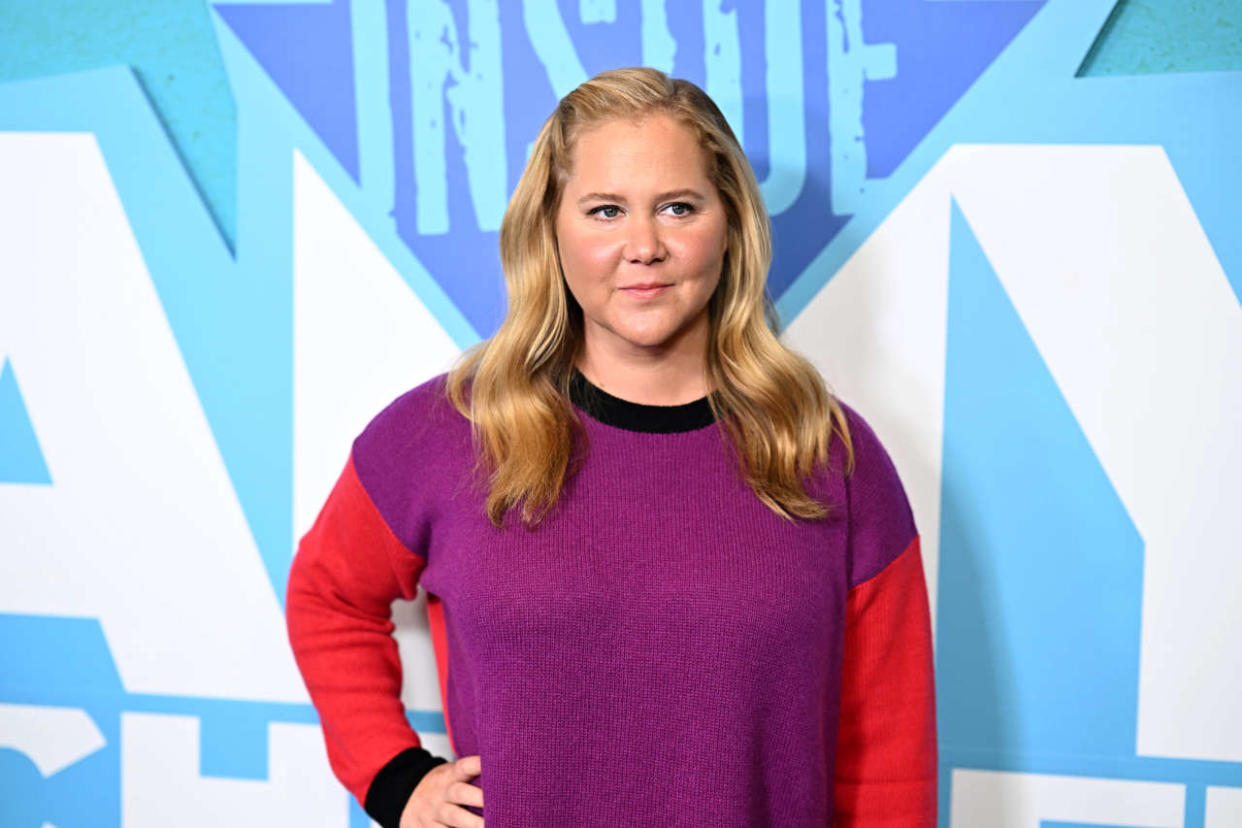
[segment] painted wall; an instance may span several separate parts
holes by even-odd
[[[745,4],[529,0],[148,3],[0,3],[0,337],[0,820],[4,825],[367,824],[327,771],[320,734],[285,643],[280,603],[293,546],[322,503],[356,433],[386,401],[433,374],[499,322],[504,296],[494,253],[500,215],[538,125],[559,96],[598,69],[642,62],[696,80],[722,105],[753,161],[773,218],[779,252],[770,281],[791,344],[815,360],[840,395],[864,412],[896,459],[920,525],[936,627],[943,826],[1242,826],[1242,708],[1236,702],[1242,569],[1226,506],[1242,495],[1242,445],[1231,415],[1242,407],[1242,236],[1235,230],[1242,162],[1233,147],[1242,108],[1242,11],[1236,2],[845,0]],[[410,719],[433,751],[449,755],[422,600],[396,605]]]

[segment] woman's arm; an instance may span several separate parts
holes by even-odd
[[[937,751],[931,623],[919,541],[909,504],[891,460],[866,422],[850,411],[856,466],[846,485],[849,493],[851,585],[846,606],[841,705],[835,773],[835,824],[839,826],[933,828],[937,820]]]
[[[936,826],[937,752],[932,657],[927,595],[917,537],[884,571],[851,589],[848,597],[835,787],[836,824],[840,826]]]
[[[330,763],[336,776],[380,824],[395,826],[412,791],[429,769],[446,761],[427,752],[408,723],[400,697],[402,672],[396,643],[392,637],[391,604],[396,598],[413,599],[426,558],[409,549],[393,534],[358,477],[352,454],[312,527],[301,540],[289,576],[286,604],[287,627],[294,655],[322,724]]]

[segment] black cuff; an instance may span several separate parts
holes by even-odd
[[[421,747],[412,747],[401,752],[380,769],[369,787],[364,805],[365,812],[383,828],[399,828],[400,817],[414,790],[429,770],[449,760],[434,755]]]

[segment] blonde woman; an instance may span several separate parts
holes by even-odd
[[[779,343],[765,282],[771,258],[770,228],[752,170],[720,111],[699,87],[644,67],[602,72],[567,95],[544,124],[504,218],[499,240],[510,305],[498,333],[467,352],[454,368],[398,397],[355,440],[342,475],[294,557],[286,611],[293,648],[324,728],[329,759],[337,776],[382,826],[520,826],[934,826],[937,764],[929,615],[916,527],[894,465],[863,418],[832,396],[811,364]],[[456,761],[430,755],[409,726],[400,699],[401,671],[388,608],[395,598],[413,599],[420,582],[425,591],[447,732]]]

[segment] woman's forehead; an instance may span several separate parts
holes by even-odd
[[[576,137],[571,148],[567,185],[576,189],[645,189],[650,187],[669,189],[701,185],[708,180],[707,158],[696,133],[688,126],[664,113],[653,113],[637,118],[617,118],[604,121],[583,129]]]

